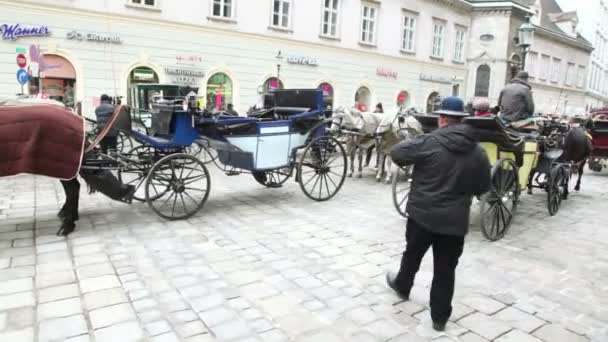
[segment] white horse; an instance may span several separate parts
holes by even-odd
[[[402,141],[411,139],[423,133],[422,125],[412,114],[416,111],[411,108],[406,111],[396,110],[394,114],[385,113],[382,121],[376,130],[377,142],[377,152],[379,155],[379,165],[376,177],[378,182],[382,182],[382,176],[385,175],[385,183],[388,184],[391,182],[393,172],[396,171],[396,165],[393,165],[392,160],[389,155],[392,148],[398,143]]]
[[[349,108],[341,106],[335,110],[335,119],[332,124],[332,130],[342,130],[345,134],[346,141],[345,142],[347,154],[350,158],[350,171],[347,176],[352,177],[354,173],[354,166],[357,153],[359,157],[358,178],[362,177],[363,152],[376,143],[375,134],[382,119],[383,114],[367,112],[361,112],[354,108]]]

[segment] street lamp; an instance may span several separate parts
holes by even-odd
[[[525,70],[526,57],[528,50],[532,43],[534,36],[534,26],[530,22],[531,16],[527,14],[526,20],[518,29],[519,46],[522,50],[522,70]]]
[[[278,53],[275,58],[277,59],[277,80],[280,85],[280,74],[281,64],[284,58],[281,51],[279,49]]]

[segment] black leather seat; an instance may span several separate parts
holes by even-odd
[[[515,153],[515,162],[518,167],[523,166],[524,141],[533,138],[528,134],[517,132],[507,128],[497,117],[488,116],[490,117],[469,117],[464,119],[464,123],[468,124],[476,128],[476,132],[480,142],[488,142],[495,143],[501,151],[510,152]]]

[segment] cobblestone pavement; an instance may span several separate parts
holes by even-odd
[[[64,196],[59,181],[41,177],[25,176],[0,179],[0,341],[99,341],[224,341],[373,342],[377,341],[548,342],[608,341],[608,173],[585,175],[582,192],[573,194],[555,218],[547,216],[544,194],[523,195],[517,218],[507,237],[493,244],[483,239],[477,226],[472,226],[458,270],[454,312],[445,334],[432,333],[427,303],[432,271],[432,253],[425,258],[409,302],[401,302],[384,284],[385,271],[397,269],[404,244],[404,224],[392,207],[389,186],[375,183],[369,170],[363,179],[348,179],[341,193],[328,203],[315,203],[304,196],[293,181],[280,189],[263,189],[248,175],[229,177],[213,171],[211,199],[200,214],[185,222],[164,222],[143,204],[126,205],[81,191],[81,213],[77,231],[67,239],[54,236],[59,224],[56,215]]]

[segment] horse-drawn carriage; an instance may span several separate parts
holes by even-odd
[[[90,186],[114,199],[130,203],[132,198],[146,202],[153,211],[165,219],[185,219],[197,213],[204,205],[209,195],[211,184],[209,172],[204,161],[186,151],[196,142],[207,152],[216,151],[217,159],[211,160],[230,175],[246,172],[252,173],[256,181],[268,187],[279,187],[294,173],[303,192],[313,200],[324,201],[334,196],[343,185],[346,172],[346,157],[343,147],[331,134],[322,106],[322,93],[318,90],[296,90],[276,91],[276,107],[262,117],[235,117],[201,111],[195,97],[182,100],[181,104],[157,104],[152,112],[152,126],[150,135],[132,129],[131,117],[125,107],[119,106],[109,122],[74,162],[75,174],[68,176],[50,175],[65,179],[66,203],[59,214],[63,221],[61,233],[67,236],[74,228],[74,222],[78,220],[78,182],[74,175],[80,174]],[[123,134],[138,141],[140,145],[128,152],[116,151],[104,155],[95,147],[110,129],[117,129]],[[71,126],[81,130],[80,137],[85,137],[84,120],[58,107],[53,114],[61,115],[72,122]],[[117,172],[120,183],[111,172]],[[33,173],[31,168],[21,172]],[[9,113],[13,108],[5,108]]]
[[[592,124],[591,131],[593,149],[591,155],[589,158],[589,166],[592,171],[599,172],[604,168],[608,168],[608,109],[594,111],[591,115]]]
[[[516,132],[508,128],[497,118],[493,117],[465,117],[464,122],[476,128],[482,145],[487,154],[492,165],[491,174],[491,190],[479,198],[480,204],[480,223],[482,232],[487,239],[494,241],[503,237],[511,225],[521,192],[527,189],[530,194],[533,188],[543,188],[547,194],[547,208],[551,216],[556,214],[562,202],[567,196],[572,163],[559,161],[563,152],[554,141],[558,137],[545,132],[533,133]],[[396,172],[393,179],[393,201],[396,209],[403,217],[407,217],[406,209],[412,177],[413,166],[405,166]],[[415,115],[416,119],[420,122],[426,132],[430,132],[437,127],[437,115]],[[554,132],[555,126],[547,125],[547,131]]]

